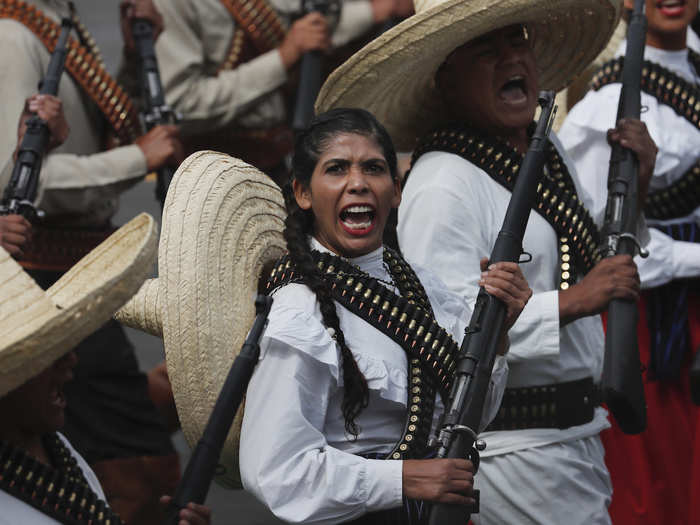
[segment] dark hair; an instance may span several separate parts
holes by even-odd
[[[334,337],[341,351],[344,394],[341,407],[347,432],[356,438],[360,432],[355,419],[369,403],[369,391],[367,383],[345,341],[331,292],[315,264],[309,247],[308,238],[313,232],[314,218],[312,211],[302,210],[297,204],[290,182],[283,188],[288,215],[285,224],[284,236],[292,263],[303,278],[305,283],[315,294],[319,303],[324,325],[334,331]],[[296,137],[294,157],[292,163],[292,177],[305,187],[309,186],[314,169],[328,142],[340,134],[359,134],[373,139],[382,150],[393,180],[397,178],[397,163],[395,150],[387,132],[371,113],[361,109],[334,109],[315,117],[307,128]]]

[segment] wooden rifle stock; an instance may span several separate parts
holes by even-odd
[[[47,123],[34,114],[26,121],[26,131],[18,151],[17,159],[9,182],[0,205],[0,215],[20,214],[32,223],[43,216],[43,212],[36,209],[34,202],[37,194],[40,173],[43,159],[46,154],[50,140],[50,131]],[[61,23],[62,28],[55,48],[51,55],[46,75],[41,82],[39,88],[39,94],[57,95],[61,76],[64,70],[66,57],[68,52],[68,39],[73,26],[72,20],[66,16]]]
[[[165,525],[177,525],[179,511],[189,503],[203,504],[216,471],[218,462],[225,440],[253,373],[259,357],[259,340],[264,330],[273,299],[264,295],[258,295],[255,301],[256,318],[239,354],[234,361],[215,404],[202,436],[197,444],[178,487],[168,508]]]
[[[481,288],[477,297],[475,307],[460,350],[452,389],[436,439],[431,440],[431,445],[438,446],[437,458],[470,458],[478,471],[479,451],[485,449],[485,444],[477,439],[478,430],[502,331],[505,321],[506,309],[504,304]],[[522,162],[502,226],[490,257],[490,262],[518,262],[522,253],[522,241],[531,210],[535,203],[537,186],[542,174],[546,156],[546,143],[556,109],[553,92],[543,92],[540,96],[542,111],[528,150]],[[478,511],[478,491],[474,491],[477,502],[477,508],[473,509],[462,506],[437,503],[431,509],[429,525],[463,525],[468,522],[470,513]]]
[[[147,132],[159,125],[174,124],[178,121],[173,110],[166,103],[156,55],[154,45],[153,27],[151,21],[144,19],[134,19],[132,23],[132,32],[140,60],[141,68],[141,90],[144,101],[145,110],[141,114],[142,124]],[[155,195],[163,208],[168,188],[176,170],[172,166],[164,165],[157,172]]]
[[[646,406],[641,375],[637,337],[638,310],[635,301],[616,299],[609,302],[602,383],[602,392],[604,400],[623,432],[630,434],[642,432],[646,427]],[[608,180],[608,198],[603,229],[603,252],[606,257],[622,254],[635,256],[639,251],[645,256],[634,236],[638,215],[638,161],[634,152],[615,143],[612,148]],[[641,108],[641,77],[646,35],[646,18],[644,14],[644,0],[635,0],[634,10],[629,24],[620,98],[617,117],[639,119]]]

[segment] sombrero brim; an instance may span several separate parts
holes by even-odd
[[[463,44],[491,31],[514,24],[526,24],[533,40],[533,47],[540,73],[540,88],[558,90],[564,87],[595,58],[608,41],[620,15],[621,3],[614,0],[465,0],[447,0],[407,19],[365,46],[331,74],[322,88],[316,102],[317,113],[338,107],[361,107],[373,113],[387,128],[398,150],[411,150],[417,138],[429,131],[448,116],[434,85],[435,72],[452,51]]]
[[[234,359],[239,352],[255,316],[254,300],[260,277],[287,249],[282,235],[286,213],[281,190],[268,176],[242,161],[221,153],[204,151],[193,154],[182,163],[171,182],[165,204],[159,251],[159,278],[147,282],[138,293],[116,316],[121,322],[163,336],[168,371],[183,432],[190,445],[194,446],[202,434]],[[243,411],[241,407],[236,416],[220,458],[216,481],[227,487],[239,487],[238,446]]]
[[[3,278],[0,288],[0,332],[4,335],[0,345],[0,397],[43,371],[55,361],[106,322],[138,289],[152,269],[156,248],[157,233],[154,219],[149,214],[141,214],[115,232],[80,261],[44,293],[23,269],[4,250],[0,250],[0,274]]]

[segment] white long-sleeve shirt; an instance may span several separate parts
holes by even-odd
[[[402,251],[409,262],[430,267],[450,289],[460,294],[473,304],[479,291],[480,259],[489,256],[503,221],[512,194],[482,170],[458,155],[434,150],[421,156],[411,170],[399,207],[398,236]],[[524,237],[523,248],[534,257],[531,262],[520,265],[523,273],[533,291],[533,295],[509,333],[511,344],[507,358],[509,363],[508,387],[534,386],[575,380],[591,376],[597,381],[601,376],[604,345],[602,325],[599,316],[585,317],[560,327],[558,296],[560,269],[557,234],[543,217],[532,210]],[[503,432],[488,432],[483,435],[488,447],[481,456],[490,456],[528,448],[592,436],[608,426],[605,409],[597,408],[592,422],[567,429],[531,429]],[[577,185],[582,202],[587,205],[590,201],[580,187],[570,164],[564,155],[565,161]]]
[[[360,370],[367,380],[370,392],[369,405],[356,420],[361,430],[356,440],[348,439],[340,406],[344,393],[339,350],[323,324],[316,296],[303,284],[288,284],[276,292],[267,327],[261,341],[261,358],[248,388],[240,445],[240,468],[243,485],[283,520],[298,523],[331,524],[350,520],[369,512],[400,506],[402,499],[402,461],[365,459],[355,454],[389,453],[402,435],[406,417],[408,378],[406,353],[399,345],[365,321],[336,303],[341,328]],[[462,299],[445,288],[438,279],[420,268],[414,268],[426,291],[439,324],[460,339],[471,312]],[[482,423],[488,423],[495,415],[501,400],[507,374],[505,359],[497,357]],[[392,278],[383,267],[382,248],[349,261],[374,277],[388,282]],[[328,251],[313,239],[312,247],[320,251]],[[434,421],[443,408],[437,402]]]
[[[591,197],[593,210],[605,209],[607,195],[607,178],[610,149],[606,139],[607,129],[614,128],[621,85],[617,83],[605,86],[597,91],[591,91],[572,109],[559,133],[559,137],[570,155],[579,174],[579,182]],[[670,106],[659,103],[655,97],[642,92],[641,97],[642,110],[641,117],[658,148],[653,177],[650,182],[649,191],[665,188],[680,178],[698,160],[700,153],[700,133],[697,128],[675,112]],[[648,288],[662,285],[674,279],[700,276],[700,244],[673,240],[670,236],[650,227],[651,240],[646,247],[650,254],[648,258],[635,257],[643,287]],[[689,63],[687,50],[667,51],[645,46],[645,59],[659,64],[691,82],[698,84],[700,80]],[[694,221],[700,225],[700,207],[687,217],[666,221],[647,220],[648,224]],[[618,51],[618,55],[626,49],[624,41]]]

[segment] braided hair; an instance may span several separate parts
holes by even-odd
[[[397,163],[395,150],[387,132],[369,112],[359,109],[335,109],[314,117],[308,128],[297,134],[292,164],[292,177],[283,190],[288,215],[285,221],[284,236],[291,261],[304,282],[316,296],[319,303],[323,323],[332,334],[340,350],[344,389],[344,395],[341,406],[346,432],[356,438],[360,430],[355,420],[360,413],[369,404],[369,391],[366,379],[361,372],[353,355],[345,340],[331,291],[314,262],[309,244],[309,237],[314,231],[314,216],[312,210],[303,210],[297,204],[292,187],[292,181],[297,180],[304,188],[309,188],[313,172],[320,157],[330,141],[340,134],[357,134],[373,139],[382,151],[393,180],[397,178]]]

